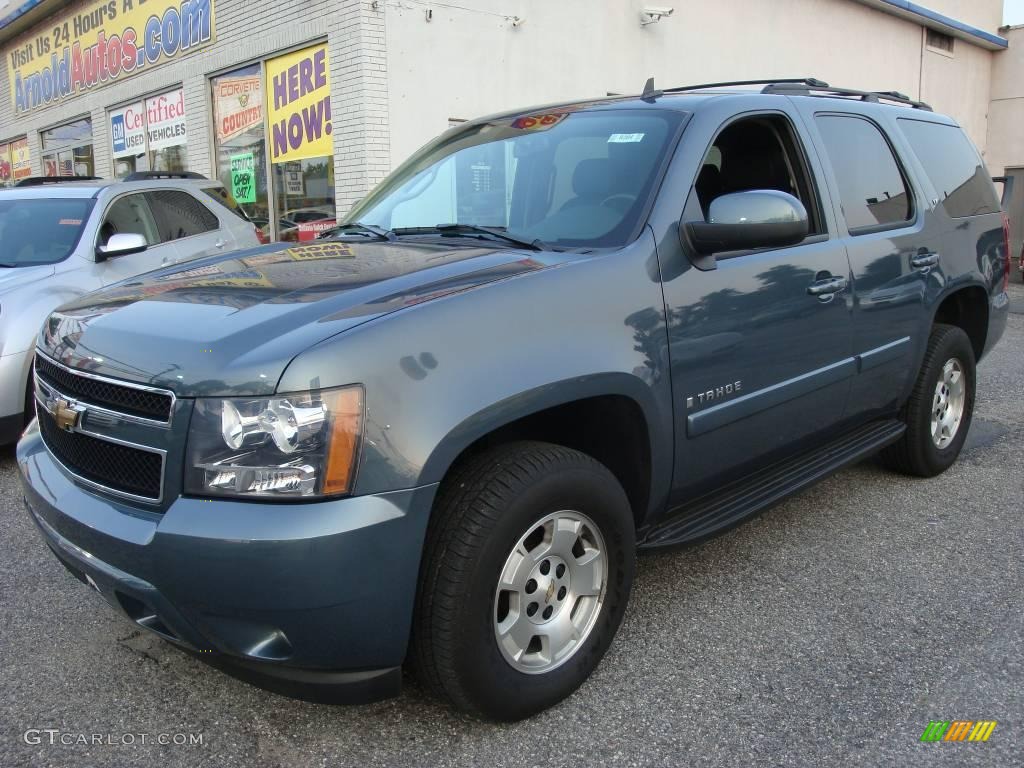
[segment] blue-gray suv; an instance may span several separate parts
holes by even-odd
[[[217,666],[274,690],[315,700],[368,700],[397,693],[404,664],[431,690],[458,708],[496,719],[522,718],[562,700],[588,677],[612,642],[630,595],[636,551],[691,543],[720,532],[844,466],[874,454],[897,471],[928,478],[954,463],[971,424],[977,364],[999,339],[1007,320],[1009,256],[1000,199],[982,160],[958,124],[899,94],[838,89],[810,79],[681,88],[521,111],[479,119],[448,131],[406,161],[321,240],[246,249],[157,271],[76,300],[50,315],[37,340],[34,377],[38,415],[17,450],[28,512],[58,559],[129,619]]]

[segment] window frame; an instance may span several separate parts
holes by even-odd
[[[696,182],[703,168],[705,160],[723,132],[737,123],[762,118],[781,120],[789,136],[779,135],[778,126],[771,126],[785,154],[790,171],[795,177],[801,172],[807,184],[808,201],[800,200],[808,211],[809,224],[816,224],[819,231],[810,233],[800,242],[792,245],[756,248],[717,253],[713,257],[714,261],[738,258],[749,255],[802,247],[828,241],[832,237],[822,201],[820,185],[810,163],[807,146],[814,144],[810,137],[802,137],[793,116],[783,110],[774,109],[751,111],[733,115],[716,129],[701,155],[701,159],[690,185],[680,222],[680,232],[684,230],[685,224],[692,221],[706,221],[697,197]],[[697,262],[704,262],[703,257],[697,257]]]
[[[159,236],[159,227],[149,202],[144,196],[146,190],[131,190],[119,194],[115,196],[105,205],[100,216],[97,221],[93,238],[93,247],[94,253],[98,253],[100,232],[110,212],[115,205],[133,195],[138,195],[143,196],[143,200],[152,219],[156,231]],[[171,241],[164,241],[161,239],[154,243],[147,245],[147,251],[166,244]]]
[[[835,110],[822,110],[813,113],[814,127],[821,145],[821,161],[827,168],[834,186],[835,200],[838,204],[837,219],[842,221],[848,235],[854,237],[911,228],[918,223],[920,216],[920,207],[917,189],[907,169],[906,164],[886,130],[875,120],[861,113],[847,112]],[[819,127],[818,117],[836,117],[860,120],[872,126],[880,135],[884,143],[889,149],[907,193],[910,207],[908,218],[897,222],[850,227],[846,214],[841,190],[833,161]]]

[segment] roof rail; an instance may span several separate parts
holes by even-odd
[[[78,175],[74,176],[44,176],[28,177],[18,181],[14,186],[18,187],[39,186],[49,184],[55,184],[99,180],[103,177],[88,175]]]
[[[159,179],[191,179],[206,180],[207,177],[195,172],[183,171],[136,171],[125,177],[122,181],[135,181]]]
[[[913,100],[904,94],[896,91],[866,91],[848,88],[832,87],[825,83],[795,82],[777,81],[767,85],[762,89],[762,93],[769,94],[805,96],[836,97],[846,98],[853,97],[865,102],[877,103],[883,101],[891,102],[932,112],[932,107],[926,103]]]
[[[802,85],[807,87],[828,88],[828,84],[818,79],[811,77],[806,78],[768,79],[729,81],[682,86],[663,89],[663,93],[673,93],[716,88],[755,85],[766,85],[787,84]]]
[[[863,101],[876,103],[884,101],[897,103],[932,112],[931,106],[923,102],[913,100],[906,95],[897,91],[867,91],[831,86],[822,80],[812,77],[803,78],[785,78],[727,81],[674,87],[655,90],[653,78],[648,79],[641,98],[645,100],[653,100],[664,94],[729,87],[761,85],[763,94],[848,97],[856,97]]]

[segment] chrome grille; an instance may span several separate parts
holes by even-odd
[[[163,454],[124,444],[82,432],[66,431],[60,428],[53,417],[44,408],[38,408],[38,415],[40,431],[45,445],[57,460],[76,476],[107,489],[155,502],[160,500],[163,469]]]
[[[83,403],[98,406],[132,416],[164,422],[170,422],[174,399],[170,393],[153,389],[122,385],[109,380],[82,372],[76,372],[37,354],[35,360],[35,372],[44,382]]]
[[[35,364],[35,391],[40,435],[48,451],[63,469],[82,484],[113,495],[151,504],[160,504],[164,496],[165,468],[175,397],[171,391],[110,379],[94,374],[69,368],[44,356],[37,350]]]

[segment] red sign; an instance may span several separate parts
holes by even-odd
[[[298,241],[303,242],[315,240],[318,234],[326,230],[336,226],[336,219],[330,218],[307,222],[299,223],[297,227],[298,235]]]

